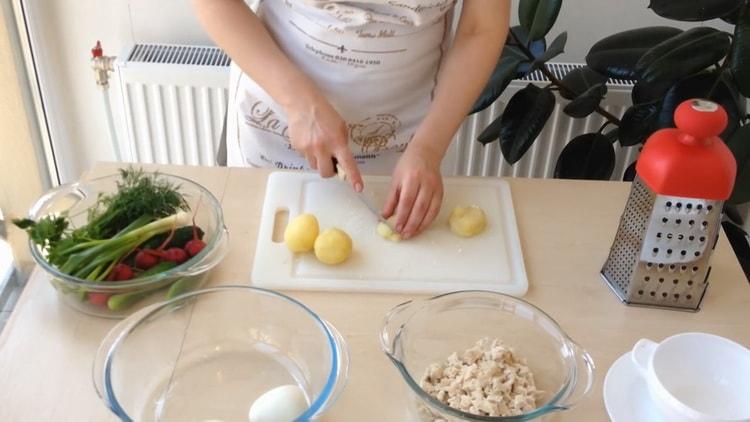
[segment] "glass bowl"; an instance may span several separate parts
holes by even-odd
[[[182,177],[160,173],[155,173],[158,179],[167,181],[178,188],[195,214],[195,222],[204,232],[205,247],[200,253],[171,269],[151,276],[141,277],[132,280],[113,282],[94,282],[65,274],[48,262],[42,249],[30,240],[29,245],[34,260],[48,275],[61,300],[75,309],[93,315],[111,318],[121,318],[147,305],[199,288],[204,282],[209,271],[219,263],[228,250],[228,232],[225,226],[220,204],[213,194],[201,185]],[[117,174],[60,186],[46,193],[34,204],[29,212],[29,219],[38,220],[47,215],[67,212],[73,228],[83,226],[87,220],[87,211],[94,206],[100,195],[116,192],[121,176]],[[117,306],[110,308],[105,302],[88,300],[96,295],[107,298],[117,295]]]
[[[335,329],[302,303],[276,292],[247,286],[224,286],[196,291],[141,310],[122,321],[106,336],[97,353],[93,374],[95,387],[99,395],[112,412],[123,421],[221,421],[248,420],[249,408],[262,393],[279,386],[292,384],[300,387],[306,396],[308,408],[294,420],[305,421],[317,418],[331,406],[343,388],[347,378],[348,356],[345,341]]]
[[[381,334],[381,347],[401,374],[411,400],[411,410],[416,420],[431,421],[526,421],[539,418],[552,412],[567,410],[590,391],[594,377],[594,363],[590,356],[567,335],[553,319],[536,307],[522,300],[498,293],[485,291],[460,291],[423,300],[407,302],[396,307],[387,314]],[[511,417],[491,417],[466,413],[444,404],[420,388],[420,381],[429,365],[446,361],[450,354],[467,350],[482,338],[499,339],[507,346],[513,348],[520,357],[525,358],[534,375],[536,387],[545,393],[537,401],[537,408],[525,414]]]

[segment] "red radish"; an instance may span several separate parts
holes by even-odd
[[[87,295],[89,302],[97,306],[106,307],[109,299],[110,295],[105,293],[89,292]]]
[[[159,257],[155,255],[149,250],[145,249],[138,252],[135,257],[135,265],[139,268],[145,270],[149,269],[156,265],[159,261]]]
[[[184,249],[190,257],[193,257],[202,251],[206,247],[206,243],[199,239],[195,238],[187,242]]]
[[[185,244],[184,249],[190,257],[193,257],[202,251],[206,247],[206,243],[201,240],[198,235],[197,228],[195,221],[195,216],[201,204],[202,196],[201,197],[192,216],[193,235],[193,239],[189,241]]]
[[[132,279],[134,275],[132,268],[126,264],[122,263],[118,263],[112,270],[107,277],[107,281],[122,281]]]
[[[170,248],[163,252],[163,260],[174,262],[180,264],[184,262],[189,258],[188,254],[184,249],[176,248]]]

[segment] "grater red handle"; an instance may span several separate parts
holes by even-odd
[[[702,99],[692,99],[682,103],[677,107],[674,117],[677,128],[662,129],[651,135],[645,144],[636,165],[636,172],[644,183],[654,192],[661,195],[717,200],[725,200],[732,194],[737,170],[736,160],[730,150],[718,136],[727,126],[728,118],[724,109],[716,103]]]

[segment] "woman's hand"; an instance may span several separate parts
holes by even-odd
[[[321,96],[314,96],[310,99],[298,101],[296,105],[287,109],[291,142],[292,147],[308,161],[310,168],[318,171],[321,176],[325,178],[332,177],[336,172],[334,166],[334,157],[346,173],[346,177],[356,191],[362,191],[363,183],[361,175],[348,144],[348,132],[347,125],[339,114],[327,100]]]
[[[407,148],[399,160],[393,174],[391,188],[382,213],[384,218],[390,218],[395,212],[395,230],[407,239],[420,233],[429,226],[439,213],[443,197],[443,184],[440,172],[440,166],[442,155],[413,141]]]

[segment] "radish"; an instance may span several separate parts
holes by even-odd
[[[97,306],[106,307],[109,299],[110,295],[105,293],[89,292],[87,296],[89,302]]]
[[[189,258],[188,254],[185,250],[178,248],[170,248],[163,252],[163,259],[167,261],[175,262],[179,264],[185,262]]]
[[[135,265],[139,268],[145,270],[149,269],[156,265],[159,261],[159,257],[150,252],[152,251],[145,249],[138,252],[135,257]]]
[[[188,241],[185,246],[184,249],[190,257],[193,257],[202,251],[206,247],[206,243],[200,239],[196,238],[195,239]]]
[[[184,249],[190,257],[193,257],[202,251],[206,247],[206,243],[199,238],[198,233],[198,229],[195,223],[195,216],[199,207],[200,207],[201,201],[199,201],[195,211],[192,218],[193,234],[193,239],[186,243]]]

